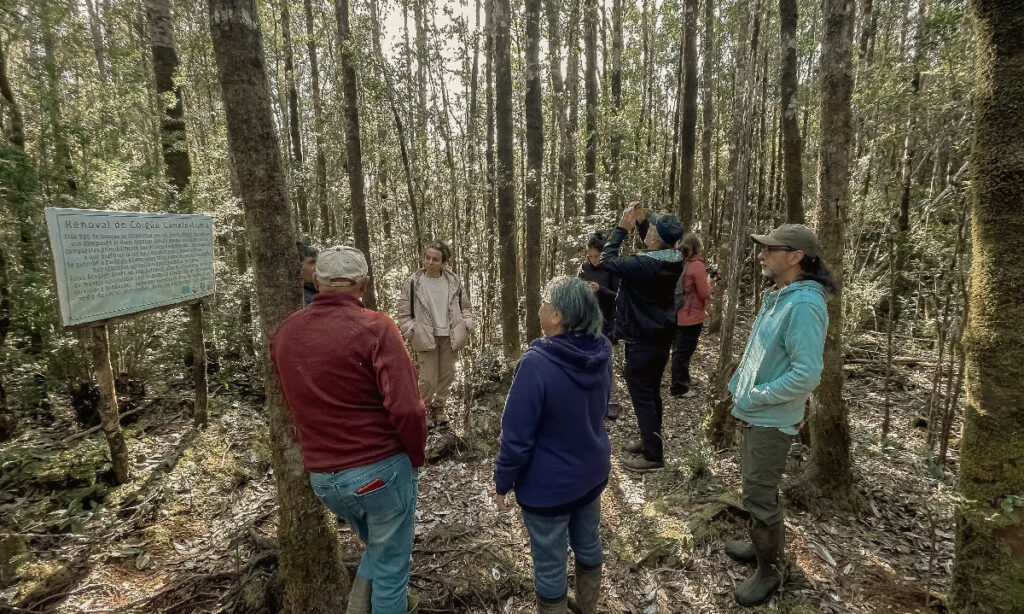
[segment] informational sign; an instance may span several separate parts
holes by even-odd
[[[45,212],[54,261],[61,314],[65,326],[103,320],[189,301],[213,294],[215,289],[214,252],[211,216],[200,215],[158,214],[79,209],[47,208]]]

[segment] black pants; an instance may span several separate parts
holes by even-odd
[[[671,386],[670,390],[672,394],[682,394],[688,392],[692,382],[689,369],[691,359],[696,349],[703,326],[703,322],[697,324],[677,327],[672,350]]]
[[[625,378],[636,416],[646,459],[653,461],[663,461],[663,447],[661,433],[663,407],[660,386],[663,374],[668,361],[671,348],[670,344],[660,345],[637,343],[625,343]]]

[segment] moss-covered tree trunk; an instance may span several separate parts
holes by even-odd
[[[818,410],[810,414],[811,456],[804,483],[812,495],[827,497],[841,507],[850,507],[854,502],[848,411],[843,399],[842,306],[844,240],[850,202],[850,159],[852,140],[852,27],[855,16],[854,0],[825,0],[821,63],[821,139],[819,169],[819,204],[817,230],[822,249],[821,258],[831,273],[835,286],[833,295],[828,304],[829,325],[825,341],[821,382],[816,392]]]
[[[598,12],[596,0],[583,0],[583,20],[585,47],[586,142],[584,169],[584,211],[587,216],[595,213],[596,207],[597,126],[597,106],[598,90],[597,67],[597,46]]]
[[[180,191],[189,184],[191,177],[191,167],[185,139],[185,125],[181,89],[175,85],[174,80],[179,63],[175,43],[171,0],[145,0],[149,28],[155,83],[161,120],[161,142],[167,180]]]
[[[525,210],[526,241],[525,260],[525,286],[526,336],[528,343],[542,335],[539,320],[535,315],[540,308],[541,262],[541,217],[543,150],[543,115],[540,60],[539,53],[541,0],[525,0],[526,39],[525,106],[527,161],[525,184],[526,205]]]
[[[787,221],[791,223],[804,223],[804,214],[802,202],[802,142],[799,125],[798,72],[796,35],[798,22],[798,11],[797,0],[779,0],[780,24],[780,36],[782,59],[780,72],[781,118],[784,180]]]
[[[497,234],[499,241],[499,253],[501,285],[501,317],[504,354],[511,359],[517,358],[520,350],[520,335],[518,305],[518,269],[517,236],[515,214],[515,197],[513,111],[510,26],[511,12],[509,0],[493,0],[495,88],[495,114],[497,149],[497,172],[495,176],[497,199]]]
[[[344,106],[346,153],[350,193],[353,233],[355,247],[362,251],[365,256],[371,282],[363,298],[364,305],[370,309],[376,309],[376,301],[373,276],[374,270],[370,247],[368,220],[366,212],[358,103],[358,92],[349,23],[349,15],[348,0],[335,0],[335,11],[338,24],[341,70],[344,94]]]
[[[1024,301],[1021,294],[1024,287],[1024,216],[1020,207],[1024,199],[1024,53],[1024,15],[1018,0],[975,0],[971,3],[977,43],[977,73],[975,85],[975,134],[971,156],[971,221],[973,245],[972,279],[966,345],[967,409],[962,443],[959,488],[966,501],[957,516],[955,560],[949,603],[953,612],[997,614],[1019,612],[1024,602],[1024,386]]]
[[[304,8],[306,39],[310,70],[311,94],[313,100],[314,116],[314,130],[317,153],[316,160],[316,175],[315,200],[320,219],[320,233],[321,240],[326,241],[335,231],[332,211],[328,204],[327,197],[327,172],[326,157],[322,140],[324,131],[323,110],[320,82],[319,64],[311,0],[304,0]]]
[[[565,83],[565,100],[567,119],[561,138],[560,172],[564,180],[563,203],[567,219],[578,214],[578,191],[576,141],[576,134],[579,122],[579,34],[580,0],[567,0],[570,4],[567,24],[567,53]]]
[[[229,149],[238,177],[252,257],[263,344],[264,365],[269,365],[267,342],[277,326],[291,311],[302,307],[297,262],[289,208],[285,170],[276,133],[255,0],[210,0],[208,7],[211,32],[225,111]],[[341,563],[339,542],[324,509],[312,491],[303,466],[295,430],[274,375],[267,368],[265,382],[274,472],[278,494],[279,515],[280,569],[286,595],[286,611],[297,613],[341,612],[345,605],[350,581]]]

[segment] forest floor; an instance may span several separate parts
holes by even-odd
[[[213,386],[210,426],[195,431],[174,395],[187,396],[185,381],[171,381],[166,394],[143,402],[138,421],[124,427],[136,472],[132,484],[110,487],[104,440],[98,431],[82,438],[70,409],[31,422],[16,439],[0,447],[0,612],[135,612],[158,613],[275,611],[281,591],[276,581],[275,494],[266,426],[259,395],[245,376],[222,374]],[[878,441],[883,409],[883,340],[865,336],[854,340],[855,353],[849,355],[845,393],[852,429],[854,464],[862,505],[856,512],[787,506],[786,523],[791,578],[763,612],[941,612],[953,554],[953,485],[958,449],[954,438],[948,468],[932,465],[918,420],[930,394],[935,357],[905,341],[894,371],[892,434],[884,448]],[[607,424],[613,447],[612,474],[602,502],[602,536],[607,557],[601,612],[640,614],[744,611],[732,601],[732,589],[749,571],[722,554],[722,540],[744,535],[736,448],[715,452],[703,442],[703,399],[716,360],[717,334],[703,337],[693,366],[701,394],[689,400],[665,397],[666,470],[637,476],[620,468],[621,448],[636,435],[635,419],[626,402],[622,417]],[[430,435],[428,464],[421,473],[411,590],[420,596],[422,612],[531,612],[534,608],[528,540],[518,511],[499,512],[493,502],[493,441],[480,441],[481,433],[494,433],[503,398],[495,379],[488,388],[461,381],[452,429]],[[361,547],[344,525],[339,530],[349,568],[354,570]],[[785,485],[794,482],[809,451],[795,444]]]

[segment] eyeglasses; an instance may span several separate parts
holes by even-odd
[[[760,249],[767,252],[780,251],[785,251],[787,252],[798,251],[794,249],[786,246],[776,246],[762,245]]]

